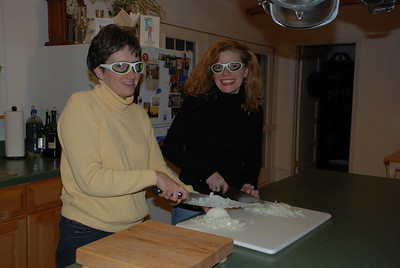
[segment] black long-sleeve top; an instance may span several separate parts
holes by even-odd
[[[248,114],[241,109],[241,104],[244,97],[241,91],[237,94],[230,94],[224,93],[217,89],[217,99],[207,99],[189,96],[185,99],[170,128],[162,146],[163,156],[170,161],[180,169],[180,179],[186,184],[192,185],[196,191],[206,194],[211,193],[205,180],[215,172],[219,172],[230,186],[240,189],[244,184],[248,183],[256,187],[261,165],[261,148],[263,113],[261,108],[256,112]]]

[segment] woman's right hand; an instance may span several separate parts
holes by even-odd
[[[175,181],[165,173],[158,171],[156,171],[157,182],[156,185],[158,188],[162,190],[162,193],[158,195],[168,200],[177,201],[179,197],[180,199],[185,200],[187,196],[187,190],[180,184]],[[179,196],[179,193],[181,193],[181,196]]]

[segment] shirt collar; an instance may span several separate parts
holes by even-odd
[[[102,81],[100,79],[100,84],[96,85],[95,90],[94,88],[95,91],[102,101],[109,109],[119,111],[124,111],[128,106],[132,104],[134,97],[135,96],[126,97],[128,98],[124,99],[119,96],[109,87]]]

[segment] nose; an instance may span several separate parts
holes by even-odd
[[[131,70],[125,75],[133,76],[134,78],[139,77],[140,77],[141,74],[136,73],[133,68],[132,66]]]
[[[224,75],[231,73],[230,72],[226,66],[225,66],[222,73]]]

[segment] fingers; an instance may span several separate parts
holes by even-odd
[[[255,189],[249,184],[245,184],[245,186],[244,184],[241,190],[244,192],[248,194],[250,194],[255,197],[260,198],[259,191]]]
[[[206,181],[209,186],[209,189],[214,192],[224,192],[228,189],[228,185],[222,176],[217,172],[216,172],[212,174]]]
[[[168,200],[176,201],[179,199],[186,199],[187,195],[187,190],[181,185],[164,173],[156,171],[157,181],[157,187],[163,191],[158,195]]]

